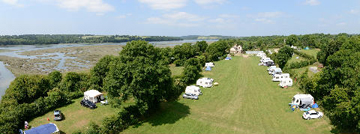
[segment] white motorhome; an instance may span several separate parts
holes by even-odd
[[[288,73],[284,73],[282,74],[275,74],[273,77],[272,81],[280,81],[284,79],[290,78],[290,74]]]
[[[270,73],[273,75],[278,74],[282,74],[282,72],[281,68],[276,68]]]
[[[197,96],[202,94],[202,93],[199,87],[198,87],[194,85],[190,85],[192,86],[187,86],[185,92],[187,94],[193,94],[197,95]]]
[[[258,57],[262,57],[267,55],[263,52],[259,52],[257,55]]]
[[[287,86],[288,87],[293,85],[293,80],[290,78],[286,78],[288,79],[282,79],[280,82],[279,86],[283,88]]]
[[[268,57],[264,57],[259,61],[262,63],[264,63],[266,61],[272,60]]]
[[[272,69],[275,69],[277,67],[275,66],[271,66],[266,70],[269,71]]]
[[[310,107],[315,103],[314,100],[313,96],[312,96],[309,94],[296,94],[292,99],[292,103],[291,101],[290,105],[298,105],[298,106],[303,108]]]
[[[214,86],[212,85],[213,83],[213,79],[209,78],[208,78],[204,77],[206,78],[201,78],[196,81],[196,85],[206,88]]]
[[[212,62],[207,62],[209,63],[205,63],[205,67],[209,66],[210,67],[214,67],[216,65]]]

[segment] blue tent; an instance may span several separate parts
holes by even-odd
[[[303,49],[308,50],[311,48],[307,47]]]
[[[318,104],[316,103],[312,105],[312,108],[318,108]]]
[[[59,131],[56,125],[51,123],[43,125],[42,125],[25,131],[25,134],[51,134]]]
[[[231,57],[226,57],[225,60],[231,60]]]
[[[207,66],[205,70],[206,71],[211,71],[211,67],[209,66]]]

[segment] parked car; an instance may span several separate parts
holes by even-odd
[[[85,99],[81,100],[80,104],[83,106],[87,107],[91,109],[97,108],[97,106],[95,104],[88,100],[83,100]]]
[[[321,112],[320,112],[313,110],[309,110],[311,111],[304,112],[303,116],[302,117],[307,120],[319,118],[323,117],[323,113]]]
[[[193,99],[198,100],[198,96],[194,94],[188,94],[184,93],[183,96],[183,98],[191,99],[195,100]]]
[[[61,121],[63,118],[62,114],[60,110],[55,110],[54,113],[54,120],[57,121]]]

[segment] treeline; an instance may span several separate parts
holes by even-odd
[[[119,35],[103,36],[89,35],[60,35],[62,34],[57,35],[43,34],[45,35],[39,34],[30,35],[32,34],[28,35],[8,35],[0,36],[0,45],[24,45],[45,44],[50,44],[71,43],[117,43],[126,42],[134,40],[156,41],[166,41],[183,40],[179,37],[157,36],[141,36]]]
[[[164,102],[175,101],[184,90],[186,86],[195,82],[202,70],[203,63],[207,61],[218,60],[226,54],[226,51],[235,43],[232,41],[222,40],[208,45],[205,41],[199,42],[193,45],[186,44],[180,45],[179,52],[178,47],[170,48],[157,48],[145,41],[136,41],[128,42],[118,56],[105,56],[91,69],[90,73],[80,73],[70,72],[64,75],[57,71],[53,72],[46,76],[40,75],[23,75],[15,79],[7,90],[1,101],[0,108],[0,132],[5,133],[16,133],[19,129],[23,128],[23,122],[44,114],[59,107],[72,103],[72,99],[83,96],[83,92],[89,89],[94,89],[107,92],[109,97],[110,104],[114,107],[119,107],[126,101],[130,99],[135,101],[135,104],[124,108],[118,114],[104,119],[101,125],[91,123],[86,133],[117,133],[149,116],[159,108],[160,103]],[[183,61],[184,68],[181,75],[172,77],[169,65],[177,60]],[[185,48],[190,47],[190,51],[181,48]]]
[[[311,93],[326,110],[325,114],[330,118],[332,123],[336,128],[333,132],[360,133],[360,91],[359,93],[360,86],[359,82],[360,78],[359,76],[360,58],[360,36],[353,36],[345,34],[341,34],[329,42],[329,44],[321,47],[321,51],[317,54],[318,61],[325,65],[321,72],[316,74],[312,77],[308,77],[306,73],[302,74],[302,79],[300,83],[300,88],[308,93]]]

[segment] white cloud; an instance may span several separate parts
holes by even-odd
[[[116,16],[115,18],[118,19],[123,19],[128,18],[126,17],[133,15],[130,13],[126,14],[124,14]]]
[[[357,10],[353,9],[348,12],[351,14],[358,14],[359,12],[359,10]]]
[[[306,0],[305,3],[307,5],[315,6],[320,4],[321,3],[317,0]]]
[[[70,11],[77,11],[83,8],[90,12],[94,12],[98,14],[99,15],[101,15],[107,12],[113,11],[115,10],[114,7],[109,4],[105,3],[101,0],[57,0],[58,4],[59,7],[67,9]]]
[[[260,13],[253,15],[248,15],[246,16],[254,19],[254,21],[261,22],[269,24],[273,24],[275,23],[275,19],[277,18],[286,17],[285,13],[281,12],[260,12]]]
[[[347,24],[348,23],[342,22],[335,24],[338,26],[343,26]]]
[[[4,3],[18,7],[23,7],[24,5],[18,3],[18,0],[2,0]]]
[[[215,19],[209,20],[210,22],[217,23],[225,23],[225,20],[222,18],[217,18]]]
[[[239,18],[239,16],[238,15],[228,14],[223,14],[219,15],[219,17],[224,18]]]
[[[191,14],[184,12],[176,12],[178,13],[168,14],[164,14],[163,17],[168,19],[177,20],[184,20],[182,19],[189,21],[199,21],[204,20],[204,18],[193,14]]]
[[[192,27],[199,26],[199,23],[203,21],[205,18],[194,14],[190,14],[185,12],[177,12],[175,13],[169,14],[165,14],[160,17],[152,17],[147,19],[147,23],[150,24],[163,24],[171,26],[189,27]]]
[[[195,0],[196,3],[200,5],[204,5],[215,4],[222,4],[226,2],[228,0]]]
[[[147,4],[153,9],[160,10],[168,10],[181,8],[185,6],[186,6],[186,4],[187,0],[139,0],[139,2]]]

